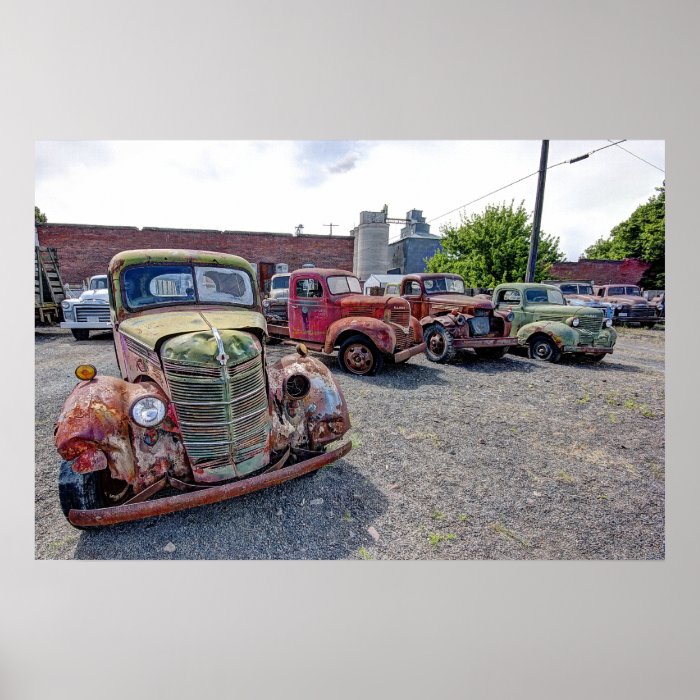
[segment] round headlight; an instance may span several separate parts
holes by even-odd
[[[605,327],[609,327],[608,328],[612,327],[613,323],[612,319],[608,318],[606,318],[604,322]]]
[[[266,308],[270,306],[270,302],[269,299],[264,299],[262,303],[263,307]]]
[[[143,427],[152,427],[161,423],[165,416],[166,410],[166,405],[162,400],[154,396],[147,396],[136,401],[131,408],[131,417],[137,424]]]
[[[69,309],[71,305],[67,300],[65,300],[61,302],[61,305],[64,310],[65,310]]]
[[[580,324],[580,320],[578,317],[574,317],[572,320],[571,325],[574,327],[578,327]]]
[[[456,320],[457,325],[461,326],[465,324],[467,319],[464,315],[460,313],[456,317],[455,322]]]
[[[515,317],[514,313],[512,312],[513,311],[509,312],[506,318],[508,322],[513,322],[513,321]]]

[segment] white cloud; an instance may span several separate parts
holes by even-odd
[[[345,234],[358,222],[361,210],[379,210],[386,202],[391,216],[402,217],[411,208],[421,209],[436,233],[443,224],[459,222],[460,209],[445,217],[441,215],[538,169],[540,141],[112,141],[108,142],[38,142],[36,150],[36,202],[51,222],[290,232],[301,222],[308,233],[328,233],[327,223],[337,224],[336,233]],[[547,175],[542,225],[545,232],[559,236],[567,258],[576,260],[582,251],[648,199],[665,178],[661,172],[613,146],[577,163],[551,168]],[[526,208],[532,213],[537,183],[536,176],[467,207],[466,214],[482,211],[486,204],[524,200]],[[550,166],[608,144],[606,138],[594,141],[551,141],[549,162]],[[665,151],[663,141],[629,141],[623,146],[664,169]],[[392,227],[392,236],[398,236],[399,226]]]

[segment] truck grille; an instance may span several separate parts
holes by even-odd
[[[601,330],[602,326],[603,319],[598,317],[584,316],[583,315],[578,317],[579,319],[579,328],[587,331],[590,333],[597,333]]]
[[[76,321],[81,322],[87,322],[95,320],[102,323],[110,323],[110,310],[108,304],[94,304],[90,305],[86,304],[75,304]]]
[[[410,313],[410,308],[395,307],[390,309],[390,318],[389,316],[391,322],[403,327],[407,327],[409,325]]]
[[[412,327],[407,334],[401,327],[393,327],[396,335],[396,345],[395,352],[399,352],[415,345],[415,335]]]
[[[630,307],[628,311],[628,318],[652,317],[656,315],[655,310],[651,307],[643,305],[636,305]]]
[[[469,319],[470,332],[472,336],[479,336],[488,335],[490,331],[490,320],[488,316],[480,316]]]
[[[258,356],[235,366],[198,365],[163,359],[163,365],[182,435],[184,445],[193,466],[229,463],[241,463],[264,449],[270,429],[270,420],[262,358]]]

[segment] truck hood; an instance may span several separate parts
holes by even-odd
[[[403,305],[404,301],[401,297],[395,296],[373,296],[361,294],[346,294],[341,297],[340,302],[341,308],[352,308],[356,309],[360,308],[371,309],[384,308],[392,301],[395,306],[397,301]]]
[[[89,302],[108,303],[108,289],[101,289],[99,290],[89,290],[82,292],[79,298],[79,302]]]
[[[236,330],[255,329],[267,332],[267,327],[264,317],[258,311],[245,309],[224,310],[220,309],[184,310],[170,310],[166,312],[146,313],[128,318],[120,324],[118,330],[151,349],[155,350],[160,341],[166,338],[186,333],[210,331],[212,326],[220,330]]]
[[[599,316],[604,313],[602,309],[587,306],[552,304],[535,304],[527,307],[527,310],[532,311],[543,317],[553,319],[557,317],[564,319],[571,317],[590,316]]]
[[[602,306],[605,306],[609,304],[609,302],[604,301],[600,298],[591,295],[579,294],[571,294],[569,295],[565,295],[565,299],[570,302],[573,301],[588,304],[598,304]]]
[[[451,309],[456,308],[464,309],[466,307],[470,309],[474,309],[478,308],[485,309],[492,309],[493,305],[491,301],[487,299],[473,297],[468,295],[456,294],[437,294],[428,296],[432,305]]]
[[[649,305],[643,297],[637,296],[633,296],[622,295],[616,296],[605,297],[605,301],[609,303],[615,304],[636,305],[647,306]]]

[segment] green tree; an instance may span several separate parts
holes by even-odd
[[[648,201],[637,208],[628,219],[615,226],[611,231],[609,238],[601,238],[584,251],[584,257],[591,259],[601,259],[620,260],[626,258],[637,258],[643,260],[651,265],[641,282],[644,287],[661,289],[665,288],[665,185],[656,188],[657,194],[650,197]]]
[[[493,287],[502,282],[524,281],[526,275],[532,224],[522,201],[516,209],[512,200],[509,205],[488,205],[483,213],[466,216],[462,213],[460,226],[442,226],[442,249],[425,262],[429,272],[453,272],[461,275],[470,287]],[[559,248],[559,238],[540,232],[535,278],[538,281],[546,278],[548,270],[554,262],[563,261],[565,256]]]
[[[41,211],[35,204],[35,223],[47,223],[47,218],[45,214],[41,212]]]

